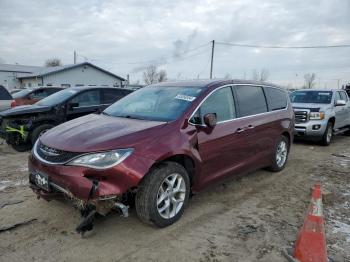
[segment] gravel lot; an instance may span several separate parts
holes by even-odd
[[[350,261],[350,137],[341,136],[335,138],[334,143],[327,148],[310,143],[302,142],[294,143],[287,168],[278,174],[261,170],[242,177],[237,177],[225,183],[215,186],[193,197],[188,208],[180,221],[174,225],[164,229],[157,229],[141,223],[132,208],[130,218],[122,218],[116,213],[97,219],[94,230],[83,239],[73,231],[80,219],[79,213],[71,206],[63,202],[38,200],[27,186],[27,153],[16,153],[5,145],[0,145],[0,228],[31,220],[28,224],[22,225],[12,229],[0,232],[0,261],[78,261],[155,261],[286,261],[280,250],[285,247],[291,247],[303,222],[303,217],[310,200],[310,187],[317,181],[321,181],[325,188],[334,193],[334,200],[325,206],[327,244],[329,256],[335,261]]]

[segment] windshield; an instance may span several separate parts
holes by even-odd
[[[11,96],[15,99],[21,98],[23,97],[30,93],[32,90],[33,89],[24,89],[26,90],[22,90],[18,92],[17,92]]]
[[[330,104],[332,99],[332,91],[296,91],[292,93],[291,93],[290,97],[292,103],[315,103],[326,104]]]
[[[172,121],[178,118],[192,103],[202,91],[202,87],[176,87],[154,86],[151,86],[142,88],[132,93],[113,104],[104,111],[105,114],[117,117],[134,118],[155,121]]]
[[[79,91],[77,90],[68,88],[68,89],[63,90],[55,93],[43,99],[36,103],[35,103],[36,105],[45,106],[53,106],[61,103],[65,101],[76,94]]]

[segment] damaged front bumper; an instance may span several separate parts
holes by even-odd
[[[120,211],[124,217],[128,215],[128,207],[124,204],[127,196],[134,192],[143,177],[154,163],[154,161],[144,157],[133,154],[121,163],[108,169],[100,170],[87,167],[45,163],[37,159],[33,153],[29,157],[28,165],[30,186],[37,195],[37,196],[48,200],[64,198],[69,199],[81,212],[83,216],[83,220],[79,225],[88,223],[90,225],[86,227],[77,226],[77,231],[84,232],[91,229],[91,218],[96,213],[105,215],[114,209]]]

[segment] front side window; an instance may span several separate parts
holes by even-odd
[[[346,93],[347,92],[343,92],[339,93],[341,94],[342,101],[343,100],[347,102],[348,101],[348,97]]]
[[[271,111],[279,110],[282,109],[286,108],[287,104],[287,97],[286,93],[282,90],[276,88],[266,87],[265,90],[266,99],[268,103],[269,109]]]
[[[217,118],[217,122],[219,122],[234,119],[236,116],[235,107],[231,87],[225,87],[217,90],[208,97],[206,99],[202,104],[197,110],[194,115],[189,121],[194,124],[203,125],[203,118],[206,114],[211,113],[215,113]]]
[[[242,117],[252,115],[254,115],[267,112],[267,105],[264,93],[262,87],[254,86],[236,86],[235,88],[237,96],[237,98],[239,109],[239,116]]]
[[[79,94],[72,99],[71,100],[69,103],[77,103],[78,105],[78,107],[86,106],[90,106],[99,105],[100,103],[100,91],[98,90],[89,90],[91,91],[86,91]]]

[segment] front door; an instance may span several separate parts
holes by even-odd
[[[202,170],[199,181],[202,187],[212,182],[218,180],[229,173],[240,168],[246,152],[246,148],[244,142],[244,134],[240,132],[240,120],[235,120],[236,116],[236,110],[231,87],[227,86],[216,90],[204,101],[190,121],[197,125],[198,148],[202,163]],[[208,113],[215,113],[217,117],[217,125],[212,128],[205,126],[203,122],[203,116]]]
[[[345,105],[340,106],[336,106],[336,102],[339,100],[343,100],[341,96],[339,91],[336,91],[334,101],[335,115],[336,121],[335,119],[335,124],[334,128],[336,129],[344,127],[348,116],[347,106]]]
[[[90,90],[81,92],[75,96],[67,102],[67,120],[69,120],[83,116],[89,114],[94,113],[99,111],[101,106],[101,102],[100,97],[101,97],[100,90]]]

